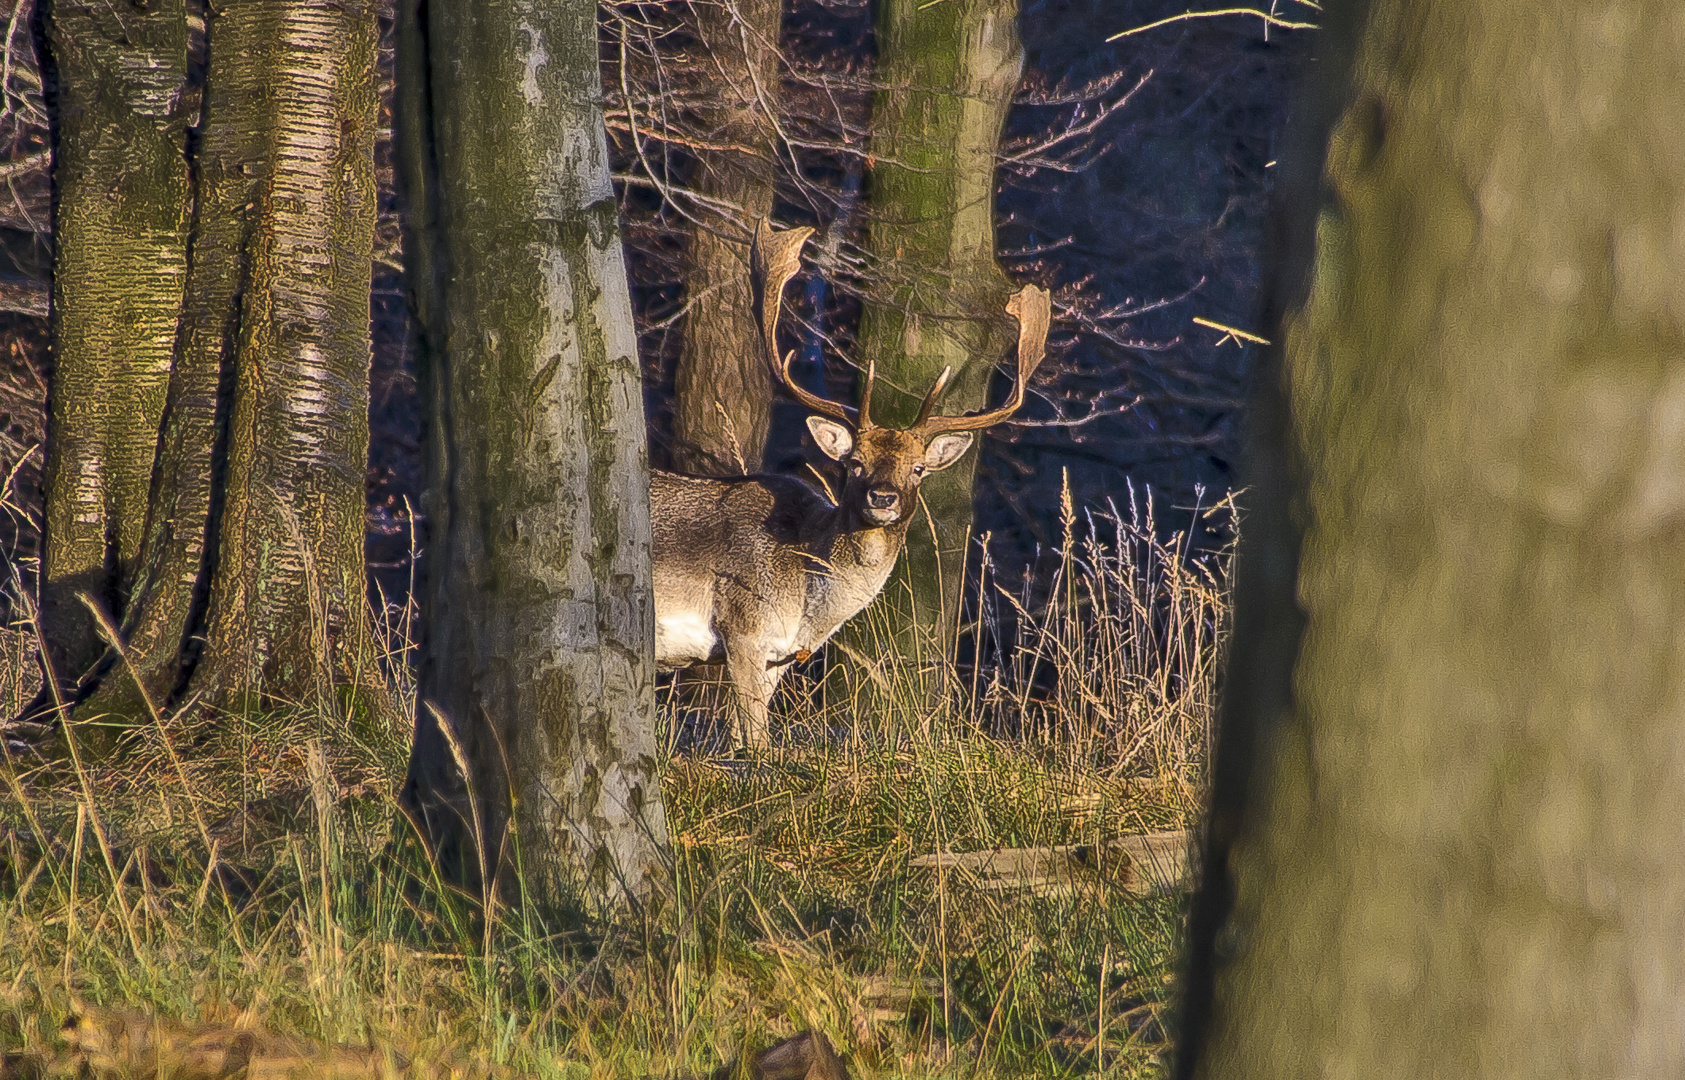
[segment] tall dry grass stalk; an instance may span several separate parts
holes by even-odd
[[[978,637],[995,641],[996,651],[986,684],[971,693],[973,713],[997,730],[1014,728],[1120,775],[1176,779],[1194,786],[1202,781],[1216,713],[1216,682],[1229,622],[1228,587],[1233,545],[1209,553],[1191,549],[1192,528],[1161,535],[1151,494],[1132,499],[1127,516],[1114,505],[1076,515],[1067,484],[1061,498],[1062,541],[1040,603],[1032,599],[1033,578],[1026,574],[1018,594],[991,583],[994,564],[983,560]],[[1195,523],[1217,517],[1232,537],[1236,513],[1232,496],[1192,509]]]
[[[1127,513],[1114,506],[1077,513],[1067,487],[1062,493],[1061,542],[1044,562],[1016,576],[1016,589],[1001,584],[1004,574],[989,556],[987,535],[977,539],[975,600],[956,628],[969,664],[959,665],[930,638],[911,642],[884,621],[886,606],[874,605],[857,618],[864,647],[833,639],[835,651],[780,687],[774,729],[783,728],[787,747],[840,740],[927,754],[980,738],[1035,753],[1079,772],[1181,787],[1190,804],[1197,803],[1216,716],[1216,684],[1229,623],[1228,584],[1237,516],[1232,496],[1190,508],[1190,527],[1168,532],[1161,528],[1150,492],[1133,499]],[[692,703],[676,694],[665,699],[668,743],[678,748],[699,744],[723,749],[728,734],[686,709]],[[1191,536],[1201,526],[1230,540],[1216,550],[1194,549]],[[941,687],[933,703],[929,686]]]

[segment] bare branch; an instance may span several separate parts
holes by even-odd
[[[1260,17],[1267,28],[1273,26],[1285,29],[1318,29],[1318,24],[1285,20],[1271,13],[1253,8],[1228,8],[1201,12],[1189,12],[1179,15],[1167,17],[1148,24],[1114,34],[1104,40],[1109,43],[1171,24],[1188,20],[1236,15]]]

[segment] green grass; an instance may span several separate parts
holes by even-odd
[[[1051,896],[980,891],[953,874],[910,868],[909,859],[933,851],[1077,843],[1189,824],[1196,810],[1224,599],[1216,581],[1140,528],[1120,543],[1068,548],[1049,602],[1033,605],[995,680],[956,693],[951,708],[851,721],[856,698],[845,684],[783,701],[791,729],[848,734],[802,739],[756,763],[680,755],[666,767],[664,791],[673,840],[673,900],[640,918],[589,926],[504,910],[487,926],[474,901],[436,880],[395,801],[409,736],[299,709],[189,732],[153,724],[120,770],[79,767],[75,760],[0,762],[0,1050],[51,1046],[74,1003],[134,1007],[174,1021],[251,1023],[320,1040],[381,1044],[462,1072],[581,1077],[694,1075],[802,1027],[825,1030],[859,1076],[1159,1076],[1163,1070],[1183,901],[1133,898],[1102,880]],[[668,697],[662,722],[676,725],[679,706]],[[10,635],[11,653],[28,650],[28,635]],[[0,667],[25,672],[28,664],[9,654]]]

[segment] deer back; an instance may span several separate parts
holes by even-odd
[[[699,478],[654,471],[651,486],[658,662],[667,667],[723,658],[721,632],[749,634],[758,628],[743,624],[752,620],[785,627],[796,627],[808,612],[812,574],[827,571],[838,534],[833,526],[835,507],[818,491],[797,478],[771,475],[729,478]]]

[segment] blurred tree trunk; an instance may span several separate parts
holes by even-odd
[[[405,793],[447,869],[470,882],[496,876],[542,904],[568,901],[582,880],[596,900],[614,904],[645,896],[663,877],[666,833],[656,760],[649,501],[641,381],[601,111],[593,2],[573,0],[525,10],[507,2],[460,5],[411,1],[400,5],[400,159],[412,209],[407,258],[420,330],[428,431],[429,581],[416,739]]]
[[[1015,342],[1016,328],[1003,311],[1011,286],[995,259],[994,161],[1002,127],[1024,65],[1013,0],[957,0],[931,5],[919,0],[884,0],[879,19],[879,92],[873,108],[867,249],[887,297],[865,305],[860,332],[860,360],[877,364],[873,409],[878,424],[911,423],[925,394],[946,366],[955,370],[944,412],[960,412],[984,406],[995,365]],[[895,649],[905,656],[949,653],[961,594],[962,569],[972,518],[975,450],[953,467],[930,477],[921,488],[922,511],[909,533],[905,558],[877,602],[897,634]]]
[[[211,13],[203,124],[194,165],[193,216],[184,290],[178,270],[166,312],[140,325],[170,348],[147,354],[148,389],[167,380],[161,414],[124,413],[144,434],[150,486],[131,597],[119,617],[128,663],[109,656],[85,675],[79,716],[136,715],[190,694],[206,707],[242,707],[326,704],[335,690],[351,686],[379,697],[366,609],[363,556],[370,278],[375,199],[377,5],[316,0],[252,0]],[[58,328],[85,321],[113,328],[133,316],[110,300],[114,287],[81,282],[136,274],[127,258],[79,262],[60,236]],[[58,339],[53,395],[65,412],[130,406],[136,381],[120,371],[106,386],[72,377],[99,354],[69,333]],[[60,167],[59,223],[97,220],[121,166],[121,155],[104,159],[69,186]],[[49,501],[66,498],[76,481],[61,471],[50,484]],[[177,220],[186,218],[186,188],[175,187]],[[171,15],[185,41],[185,13],[178,4]]]
[[[156,439],[164,405],[186,272],[188,207],[187,127],[197,119],[198,98],[187,91],[188,37],[184,2],[169,0],[119,15],[105,4],[59,0],[43,7],[55,131],[55,265],[51,325],[55,353],[46,472],[46,521],[40,613],[56,676],[71,683],[105,651],[94,620],[77,594],[87,593],[111,611],[121,611],[134,581],[145,524]]]
[[[735,475],[760,471],[770,421],[773,386],[750,307],[747,252],[755,221],[771,216],[776,168],[776,134],[772,117],[778,105],[781,0],[694,0],[701,65],[711,73],[710,104],[702,109],[703,134],[722,149],[702,150],[693,189],[711,201],[695,205],[687,289],[692,300],[675,375],[673,464],[678,470],[699,475]]]
[[[1581,6],[1534,0],[1380,0],[1330,17],[1355,24],[1351,76],[1324,88],[1323,108],[1336,114],[1321,191],[1300,185],[1298,207],[1317,217],[1312,273],[1308,227],[1290,245],[1274,308],[1285,315],[1276,377],[1267,380],[1259,481],[1268,496],[1247,525],[1203,892],[1193,916],[1183,1076],[1402,1078],[1685,1075],[1678,1004],[1685,999],[1685,871],[1678,831],[1685,814],[1685,531],[1685,161],[1677,131],[1685,106],[1685,22],[1670,1]]]

